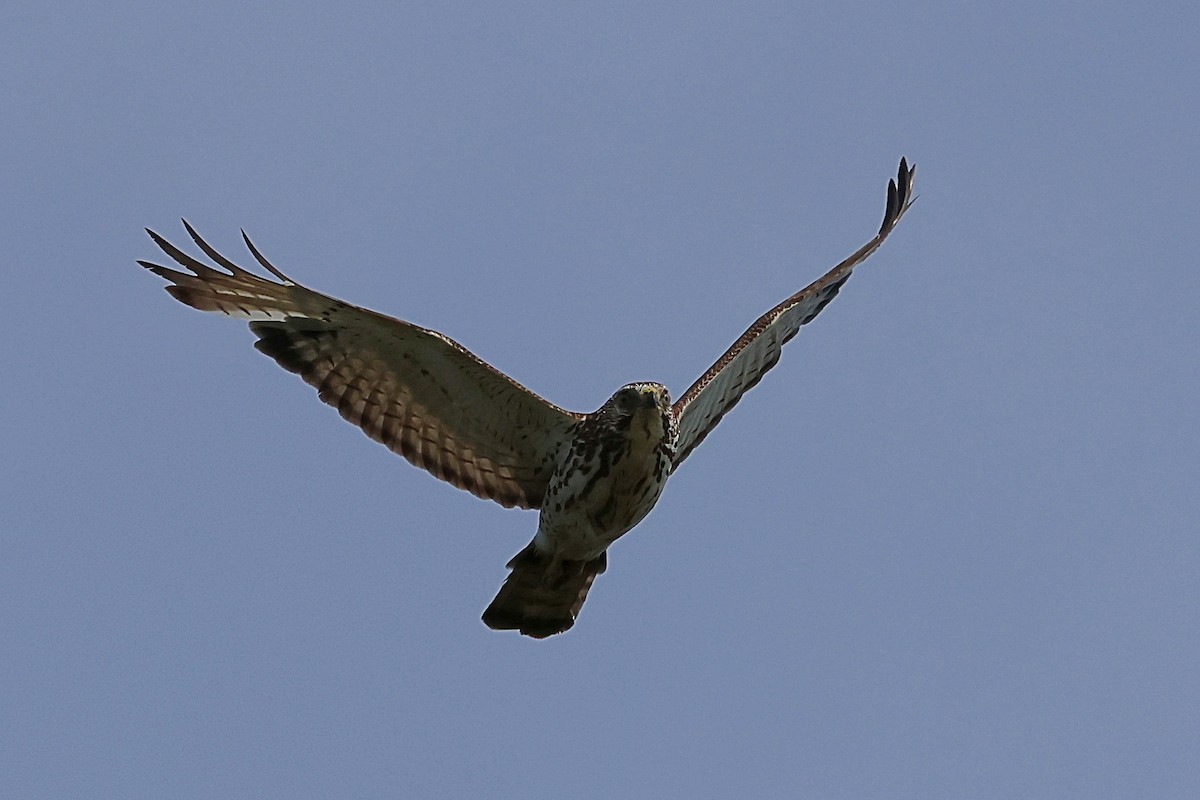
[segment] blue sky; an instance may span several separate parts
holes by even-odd
[[[0,793],[7,797],[813,797],[828,798],[1195,797],[1200,791],[1200,547],[1197,215],[1200,15],[1193,4],[928,4],[464,4],[312,6],[9,3],[0,14],[3,278],[4,477],[0,491]],[[574,630],[544,642],[488,631],[478,617],[537,524],[534,513],[506,511],[435,481],[347,426],[302,383],[254,352],[245,326],[179,306],[133,261],[157,256],[143,226],[182,242],[181,215],[237,261],[242,226],[271,260],[308,286],[441,330],[557,404],[587,412],[627,380],[659,380],[680,394],[760,312],[822,273],[873,233],[899,156],[917,162],[920,200],[887,243],[678,473],[650,518],[617,545]]]

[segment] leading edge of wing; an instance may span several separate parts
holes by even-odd
[[[222,313],[246,320],[280,320],[287,317],[316,318],[314,309],[301,307],[327,304],[348,311],[365,315],[378,323],[394,325],[432,338],[449,346],[514,387],[534,397],[552,409],[577,421],[586,415],[559,407],[480,358],[460,343],[440,332],[315,291],[288,277],[261,254],[244,230],[240,232],[249,251],[261,266],[279,279],[280,284],[267,280],[235,264],[204,240],[185,218],[182,223],[191,238],[204,253],[230,274],[216,270],[184,252],[152,229],[144,229],[151,238],[171,259],[194,274],[185,273],[144,260],[135,263],[171,282],[165,288],[177,300],[199,310]],[[206,285],[236,289],[223,307],[217,307],[197,294],[196,289]],[[233,301],[238,295],[250,300],[268,301],[281,307],[269,309],[248,308]],[[296,302],[297,294],[309,302]]]

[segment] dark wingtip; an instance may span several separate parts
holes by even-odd
[[[194,228],[185,218],[181,217],[180,221],[188,234],[194,241],[199,241],[200,237]]]
[[[909,168],[906,157],[901,157],[896,178],[889,180],[885,213],[879,232],[882,235],[887,233],[907,207],[915,198],[911,195],[916,168],[915,164]]]
[[[881,234],[885,233],[895,221],[898,205],[897,198],[898,192],[895,180],[889,180],[885,212],[879,232]]]
[[[901,199],[904,204],[910,203],[912,199],[911,194],[914,182],[916,169],[916,165],[909,166],[905,157],[901,157],[897,178],[897,182],[901,195]]]
[[[285,275],[267,260],[259,251],[251,241],[244,229],[242,229],[241,234],[248,249],[261,266],[269,271],[282,281],[288,284],[295,284],[292,280]]]
[[[181,221],[189,236],[204,253],[216,263],[223,267],[235,276],[246,276],[252,274],[243,269],[221,254],[196,232],[196,230],[183,218]]]
[[[238,266],[215,250],[184,217],[179,219],[190,237],[201,250],[217,264],[228,270],[228,274],[222,273],[186,254],[152,229],[145,228],[146,233],[170,258],[202,278],[219,275],[226,277],[255,277],[251,273]],[[286,284],[297,285],[293,281],[267,261],[249,239],[244,230],[241,235],[258,263]],[[153,264],[139,261],[139,264],[167,278],[167,272],[177,275],[181,274]]]

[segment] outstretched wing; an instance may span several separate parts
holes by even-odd
[[[783,345],[795,336],[801,326],[811,321],[834,298],[853,270],[879,247],[914,200],[912,193],[915,169],[901,159],[897,178],[889,182],[886,211],[878,234],[818,280],[761,316],[686,392],[673,406],[679,428],[673,469],[677,467],[717,424],[725,413],[777,363]]]
[[[246,319],[258,339],[254,346],[319,390],[319,397],[371,437],[438,478],[507,507],[539,508],[553,469],[553,452],[581,416],[554,406],[501,373],[444,335],[326,296],[295,283],[268,262],[242,232],[247,246],[260,265],[278,279],[279,283],[251,274],[219,254],[184,221],[184,226],[199,248],[227,273],[200,262],[148,229],[149,235],[168,256],[190,272],[182,272],[144,261],[137,263],[172,282],[166,289],[173,297],[194,308]]]

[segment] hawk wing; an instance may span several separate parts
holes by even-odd
[[[757,320],[685,393],[673,406],[679,428],[673,469],[677,467],[717,424],[725,413],[777,363],[783,345],[795,336],[801,326],[811,321],[834,298],[853,270],[879,247],[914,200],[912,192],[916,166],[909,168],[905,159],[901,159],[897,178],[889,182],[886,209],[881,227],[876,236],[818,280],[773,308]]]
[[[317,389],[320,398],[372,438],[442,480],[507,507],[539,508],[554,466],[552,454],[581,416],[554,406],[490,366],[446,336],[312,291],[289,279],[262,256],[243,232],[246,245],[258,263],[280,281],[270,281],[244,270],[218,253],[184,221],[184,226],[199,248],[227,273],[204,264],[148,230],[156,245],[191,274],[143,261],[137,263],[171,282],[166,288],[173,297],[194,308],[246,319],[258,339],[254,346]]]

